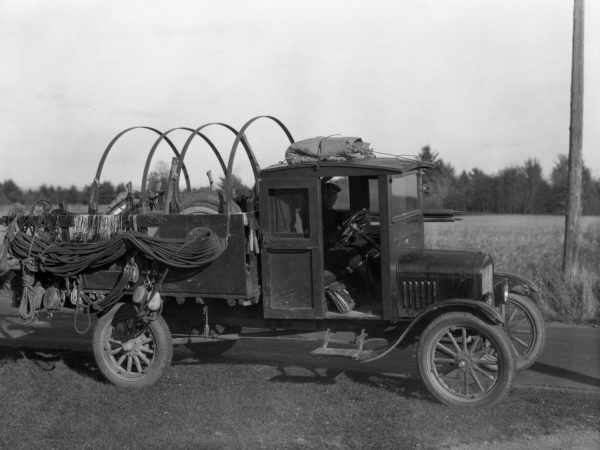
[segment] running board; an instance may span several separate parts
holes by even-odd
[[[352,349],[338,348],[320,347],[309,353],[313,356],[323,356],[340,357],[344,357],[353,359],[358,360],[364,359],[369,357],[374,350],[362,350]]]

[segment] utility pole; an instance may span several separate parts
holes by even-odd
[[[572,59],[572,70],[570,116],[569,163],[567,211],[566,215],[563,266],[563,273],[569,278],[575,269],[578,252],[579,220],[581,212],[582,182],[582,139],[583,117],[584,65],[584,0],[574,0]]]

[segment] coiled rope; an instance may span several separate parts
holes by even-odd
[[[24,323],[31,324],[36,322],[38,317],[37,315],[35,302],[36,298],[36,292],[34,287],[35,279],[34,273],[37,269],[35,262],[32,258],[26,258],[22,264],[22,285],[23,289],[19,307],[19,311],[21,318]]]
[[[91,307],[88,305],[84,305],[80,297],[77,302],[75,306],[75,310],[73,322],[73,326],[75,331],[79,334],[86,334],[91,328],[92,321],[91,318]],[[83,328],[79,328],[78,323],[78,315],[81,313],[86,314],[87,322],[86,326]]]
[[[169,267],[186,269],[201,267],[217,259],[227,248],[227,240],[221,238],[207,228],[195,228],[186,239],[170,239],[151,237],[138,232],[130,231],[116,235],[106,240],[88,243],[51,243],[22,232],[16,233],[9,241],[10,248],[12,255],[21,260],[31,257],[37,262],[41,271],[61,277],[76,276],[84,271],[98,269],[117,261],[132,249],[136,249],[148,259],[157,261]]]

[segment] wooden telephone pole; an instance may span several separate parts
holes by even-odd
[[[567,212],[566,217],[563,265],[563,273],[567,276],[571,276],[576,266],[578,250],[579,220],[581,212],[582,182],[582,139],[583,117],[584,65],[584,0],[574,0],[572,66],[570,121],[569,162]]]

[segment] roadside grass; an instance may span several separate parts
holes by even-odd
[[[463,220],[451,223],[426,223],[426,247],[443,249],[480,250],[493,255],[496,270],[521,274],[532,279],[541,290],[541,306],[546,319],[570,322],[585,322],[600,320],[600,217],[583,217],[582,222],[582,229],[577,267],[572,277],[565,277],[562,272],[562,262],[564,235],[564,216],[505,216],[483,215],[481,216],[464,216]]]
[[[1,448],[216,448],[220,449],[353,448],[445,448],[461,445],[474,445],[549,434],[568,428],[586,432],[597,432],[600,422],[600,397],[596,395],[516,388],[498,405],[490,408],[470,409],[446,407],[429,398],[418,380],[371,373],[333,370],[324,365],[316,368],[291,365],[232,363],[225,355],[200,362],[192,357],[181,358],[157,385],[141,391],[119,389],[102,380],[89,353],[67,352],[60,354],[4,347],[0,347],[0,396]]]

